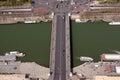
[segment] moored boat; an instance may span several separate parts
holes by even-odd
[[[110,22],[109,25],[120,25],[120,22]]]
[[[9,51],[11,52],[7,52],[5,53],[6,57],[8,55],[15,55],[17,57],[24,57],[26,55],[22,53],[17,51]]]
[[[82,56],[80,57],[80,61],[92,61],[94,60],[90,57]]]
[[[78,22],[83,23],[88,21],[88,19],[75,19],[75,22],[80,23]]]
[[[27,24],[32,23],[36,23],[36,21],[24,21],[24,23],[29,23]]]

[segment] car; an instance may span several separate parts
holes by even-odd
[[[65,49],[63,49],[63,52],[65,52]]]
[[[12,14],[12,12],[8,12],[8,14]]]

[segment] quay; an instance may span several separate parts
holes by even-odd
[[[96,76],[110,76],[111,75],[112,77],[112,74],[114,78],[115,75],[118,75],[119,77],[120,73],[118,72],[120,68],[120,62],[85,62],[85,63],[79,66],[73,68],[73,72],[75,75],[76,73],[79,79],[84,77],[85,79],[86,80],[94,80],[92,79]]]
[[[4,16],[0,16],[0,24],[8,24],[19,23],[20,22],[25,23],[25,21],[35,21],[36,23],[43,22],[51,21],[51,18],[49,18],[49,14],[47,17],[43,16],[35,16],[21,17],[17,17],[13,16],[15,17],[9,16],[5,17],[7,16],[2,17]]]
[[[50,73],[49,69],[50,68],[48,68],[41,66],[34,62],[25,62],[17,61],[13,62],[14,61],[10,62],[0,62],[0,73],[3,74],[7,75],[7,74],[11,75],[9,74],[17,74],[15,75],[20,74],[22,75],[29,74],[29,78],[38,79],[36,78],[40,79],[44,79],[47,80],[49,77],[49,71]],[[7,79],[5,80],[10,80],[8,79]]]
[[[21,78],[26,78],[22,76],[21,75],[29,74],[29,78],[35,78],[38,79],[36,78],[41,79],[46,79],[47,80],[49,77],[49,73],[50,71],[49,70],[51,69],[41,66],[34,62],[25,62],[17,61],[17,58],[22,57],[23,57],[26,55],[22,53],[17,51],[9,51],[11,52],[6,52],[5,55],[0,56],[0,73],[2,74],[14,74],[18,75],[16,74],[21,74],[17,76],[21,76]],[[11,77],[14,76],[16,75],[14,75],[10,75]],[[5,75],[0,75],[2,77]],[[17,79],[16,80],[17,80],[18,79],[19,80],[16,76]],[[9,77],[8,75],[7,77]]]

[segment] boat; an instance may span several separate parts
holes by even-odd
[[[36,21],[25,21],[23,22],[28,24],[31,23],[36,23]]]
[[[75,19],[75,22],[79,23],[79,22],[83,23],[88,21],[88,19]]]
[[[110,22],[109,25],[120,25],[120,22]]]
[[[7,52],[6,51],[5,56],[11,55],[15,55],[17,57],[24,57],[26,55],[22,53],[17,51],[9,51],[11,52]]]
[[[81,56],[80,59],[80,61],[92,61],[94,60],[90,57]]]

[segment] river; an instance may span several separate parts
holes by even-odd
[[[120,51],[120,26],[113,26],[107,25],[109,24],[104,22],[100,22],[90,23],[92,22],[84,23],[78,23],[72,22],[72,36],[73,52],[72,50],[73,54],[73,65],[76,66],[77,66],[83,62],[80,62],[79,57],[82,56],[89,56],[93,58],[95,62],[96,61],[100,61],[100,55],[103,53],[114,52],[112,51],[116,50]]]
[[[27,55],[23,58],[21,58],[18,60],[34,62],[32,61],[34,61],[41,65],[48,67],[49,67],[50,47],[51,28],[51,24],[50,22],[48,23],[30,24],[21,24],[23,23],[16,24],[4,25],[0,25],[0,54],[4,54],[5,52],[12,51],[20,51],[26,54]],[[120,35],[119,37],[120,31],[120,26],[109,26],[108,23],[103,22],[99,22],[91,23],[92,22],[84,23],[75,23],[73,20],[72,23],[71,31],[72,39],[71,38],[72,45],[72,56],[73,66],[77,66],[81,64],[83,62],[80,62],[79,57],[82,56],[89,56],[93,58],[95,62],[100,60],[100,54],[107,52],[113,52],[111,51],[116,50],[120,51]]]
[[[20,23],[22,24],[16,24],[4,25],[0,25],[0,53],[3,54],[6,52],[11,51],[20,51],[26,54],[27,55],[23,58],[20,58],[20,60],[24,61],[28,61],[32,62],[34,61],[41,65],[48,67],[49,63],[49,59],[50,45],[51,27],[51,23],[47,23],[46,25],[46,23],[34,24],[24,24]]]

